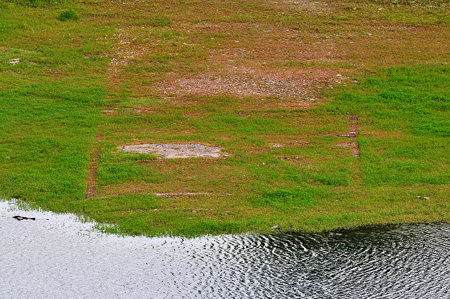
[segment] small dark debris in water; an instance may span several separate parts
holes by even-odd
[[[331,235],[342,236],[342,234],[341,233],[333,232],[328,233]]]
[[[18,216],[14,216],[11,218],[13,218],[19,221],[24,220],[36,220],[34,217],[30,218],[32,217]]]

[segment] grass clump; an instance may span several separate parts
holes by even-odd
[[[59,15],[58,20],[62,21],[73,20],[78,20],[79,17],[77,11],[76,11],[72,9],[64,9]]]

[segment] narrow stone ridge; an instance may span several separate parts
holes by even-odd
[[[349,134],[345,134],[337,135],[339,137],[355,138],[358,137],[359,133],[359,127],[358,123],[359,117],[357,116],[349,116],[348,118],[350,121],[350,130]],[[339,144],[335,146],[347,147],[351,146],[352,148],[352,157],[360,157],[360,152],[358,140],[354,142],[349,143],[345,144],[348,146],[343,146],[343,144]]]
[[[98,159],[100,152],[99,148],[99,144],[103,139],[103,135],[99,134],[96,139],[95,147],[92,153],[91,154],[91,158],[89,162],[89,168],[87,182],[87,187],[85,197],[87,199],[94,197],[97,183],[96,177],[98,165]]]

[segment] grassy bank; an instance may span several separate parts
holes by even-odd
[[[205,16],[202,2],[121,2],[97,1],[31,5],[27,1],[2,4],[0,59],[1,146],[0,151],[0,196],[19,198],[59,212],[66,211],[85,215],[100,222],[115,223],[123,233],[156,235],[165,234],[189,235],[267,231],[277,224],[281,229],[314,231],[379,223],[401,223],[449,220],[450,126],[448,115],[450,106],[449,28],[450,12],[444,3],[368,3],[360,1],[302,2],[221,1],[209,3],[213,10]],[[144,143],[199,143],[221,147],[227,155],[220,158],[158,159],[150,155],[126,154],[119,149],[124,145]],[[78,18],[61,20],[62,12],[70,7]]]
[[[108,55],[110,48],[106,37],[112,35],[111,27],[97,27],[100,21],[94,17],[84,16],[83,23],[71,20],[64,22],[58,19],[65,6],[59,4],[39,6],[45,2],[35,2],[30,6],[23,2],[19,4],[2,2],[1,6],[0,29],[1,40],[0,51],[0,124],[1,130],[0,192],[2,196],[19,198],[59,212],[70,210],[71,203],[84,199],[90,152],[92,151],[106,93],[106,86]]]

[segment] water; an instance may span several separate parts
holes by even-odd
[[[191,239],[175,238],[134,238],[103,235],[92,231],[93,224],[77,222],[74,216],[39,212],[10,210],[16,206],[0,201],[0,298],[129,298],[450,298],[450,224],[427,224],[396,227],[385,227],[319,234],[293,234],[222,236]],[[15,215],[33,217],[37,219],[17,221]]]

